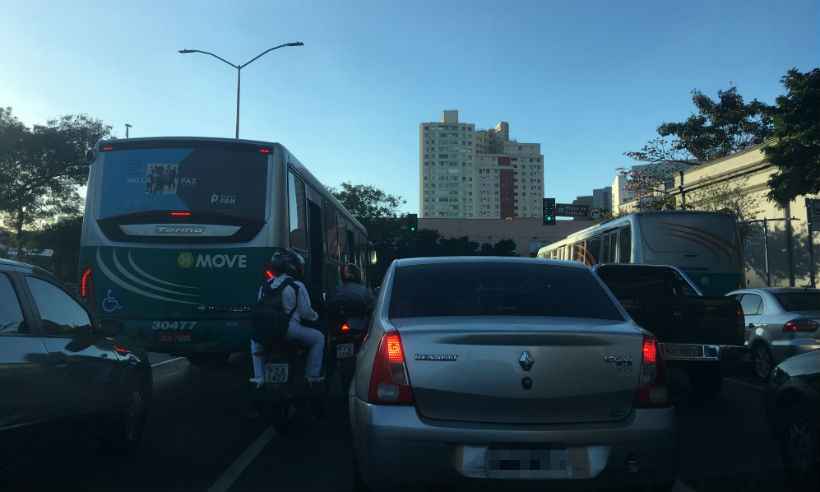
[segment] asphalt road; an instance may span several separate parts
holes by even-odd
[[[42,449],[6,471],[5,483],[0,482],[0,489],[13,491],[32,490],[118,490],[195,490],[212,492],[272,490],[281,491],[350,491],[352,481],[351,452],[344,400],[338,387],[325,419],[294,437],[280,436],[262,420],[251,418],[246,392],[248,360],[241,356],[232,358],[228,366],[204,369],[190,366],[186,360],[159,356],[151,358],[154,365],[155,397],[143,444],[136,456],[125,460],[98,455],[93,441],[68,429],[44,436]],[[760,388],[752,382],[727,380],[720,399],[703,405],[685,404],[679,409],[681,452],[681,472],[677,491],[784,491],[778,450],[767,431],[760,399]]]

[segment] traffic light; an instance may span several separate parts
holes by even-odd
[[[555,198],[543,198],[543,225],[556,225],[556,205]]]
[[[407,229],[411,232],[416,232],[418,224],[418,214],[407,214],[405,217]]]

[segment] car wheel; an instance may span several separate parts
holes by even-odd
[[[796,490],[815,490],[820,480],[820,471],[818,467],[818,429],[816,420],[817,416],[801,408],[802,409],[794,409],[788,413],[782,429],[780,439],[783,459],[787,477]]]
[[[756,377],[761,380],[767,380],[774,366],[773,360],[771,354],[766,346],[762,343],[757,343],[752,350],[752,354],[754,371]]]
[[[126,403],[113,415],[109,419],[109,424],[103,427],[103,433],[101,440],[103,451],[118,455],[128,455],[136,451],[142,439],[150,402],[150,392],[145,383],[129,392]]]

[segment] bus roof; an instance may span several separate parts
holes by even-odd
[[[300,175],[326,199],[331,202],[362,232],[367,234],[367,230],[327,189],[286,147],[280,143],[264,141],[213,137],[171,136],[162,137],[146,137],[122,139],[110,139],[100,140],[94,148],[99,151],[104,145],[115,145],[129,147],[138,147],[152,143],[165,142],[219,142],[227,144],[235,144],[254,145],[279,148],[290,157],[290,161],[298,168]]]

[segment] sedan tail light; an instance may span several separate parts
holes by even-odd
[[[816,331],[818,327],[818,323],[813,320],[809,319],[794,319],[784,324],[782,331],[785,333],[810,332]]]
[[[650,408],[665,407],[669,405],[669,396],[666,384],[665,369],[661,353],[657,341],[654,337],[645,336],[642,345],[642,358],[639,379],[639,385],[636,397],[636,406],[640,408]]]
[[[413,404],[413,396],[404,357],[404,351],[400,335],[396,332],[390,332],[383,335],[375,358],[370,381],[368,398],[371,403],[384,404],[407,405]]]

